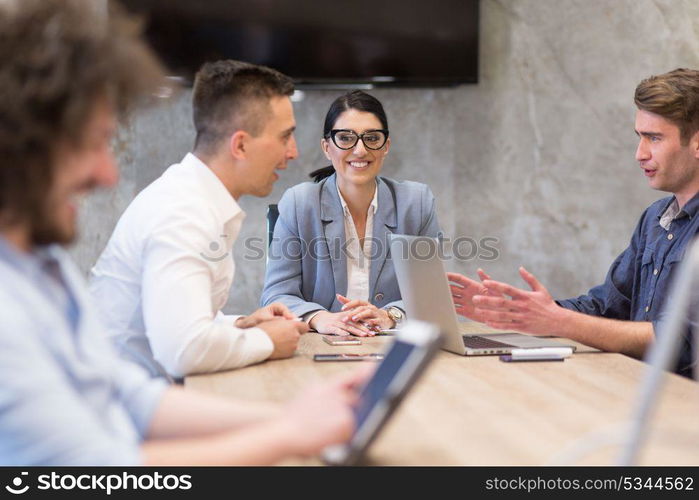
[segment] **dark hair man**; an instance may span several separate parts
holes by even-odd
[[[290,97],[294,85],[289,78],[272,69],[243,62],[227,60],[205,64],[196,75],[193,93],[193,116],[196,133],[195,148],[138,195],[126,210],[92,272],[91,288],[109,335],[126,358],[142,364],[154,375],[177,378],[192,374],[237,368],[265,360],[292,356],[300,335],[308,330],[306,324],[296,320],[283,304],[271,304],[246,317],[223,315],[221,310],[228,298],[235,267],[231,252],[245,215],[236,201],[243,195],[267,196],[278,177],[276,171],[286,168],[287,161],[297,156],[294,134],[295,124]]]

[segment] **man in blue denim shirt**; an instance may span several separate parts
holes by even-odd
[[[672,193],[670,197],[658,200],[645,210],[626,250],[614,261],[603,284],[576,298],[554,301],[544,286],[527,270],[520,268],[520,274],[532,289],[528,292],[491,279],[479,269],[481,283],[450,272],[454,302],[458,313],[496,328],[511,329],[533,334],[563,336],[606,351],[619,352],[641,359],[654,339],[669,290],[672,276],[688,245],[699,231],[699,163],[699,71],[678,69],[671,72],[643,80],[636,89],[635,100],[637,107],[635,130],[639,138],[636,158],[651,188]],[[691,336],[688,331],[676,370],[683,375],[691,376],[692,366]]]

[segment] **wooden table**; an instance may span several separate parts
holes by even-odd
[[[503,363],[495,356],[465,357],[442,351],[372,446],[369,455],[369,463],[400,465],[481,465],[613,464],[619,452],[619,440],[628,421],[645,365],[641,362],[619,354],[602,353],[582,345],[574,355],[563,362]],[[361,346],[329,346],[316,332],[302,336],[297,354],[293,358],[267,362],[239,370],[188,377],[185,387],[235,398],[284,402],[309,383],[357,367],[355,362],[313,362],[312,355],[316,353],[356,352],[379,352],[387,347],[391,337],[364,338]],[[699,384],[676,375],[668,375],[647,443],[641,455],[641,463],[659,465],[699,465]],[[483,329],[479,324],[462,323],[464,333]],[[608,445],[580,454],[587,447],[596,443]]]

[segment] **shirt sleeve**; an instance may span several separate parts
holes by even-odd
[[[674,355],[676,362],[673,368],[673,371],[686,377],[693,378],[698,362],[696,351],[694,347],[694,336],[693,332],[699,331],[699,321],[695,314],[685,314],[684,320],[686,325],[682,334],[682,338],[675,347],[676,351]],[[669,302],[666,302],[665,306],[658,316],[652,322],[654,334],[656,339],[665,334],[670,333],[666,331],[669,320],[669,311],[668,313]],[[696,291],[692,294],[689,311],[695,311],[699,310],[699,291]]]
[[[35,335],[36,323],[23,318],[21,313],[14,313],[4,306],[0,326],[0,376],[3,381],[0,391],[0,463],[4,465],[135,465],[141,463],[139,435],[128,422],[128,415],[121,407],[118,398],[108,402],[100,401],[101,405],[120,416],[122,425],[117,428],[110,428],[88,403],[80,388],[74,385],[72,379],[61,364],[71,360],[60,359]],[[159,384],[154,384],[144,394],[134,395],[133,402],[146,398],[156,399]]]
[[[232,324],[236,324],[234,323],[240,318],[245,316],[243,315],[233,315],[225,314],[220,311],[218,311],[216,315],[215,320],[218,321],[228,322]]]
[[[301,317],[302,320],[310,325],[311,320],[319,313],[323,311],[321,310],[314,310],[316,311],[312,311],[305,314]]]
[[[633,293],[633,282],[640,259],[639,251],[642,252],[643,230],[643,222],[647,214],[647,211],[639,222],[632,236],[629,246],[615,259],[608,272],[604,283],[589,290],[587,294],[574,298],[555,301],[562,307],[583,313],[612,319],[627,320],[631,319],[631,304]]]
[[[112,381],[118,392],[118,397],[129,415],[142,441],[147,438],[153,417],[169,384],[164,379],[159,377],[153,378],[139,365],[121,359],[115,354],[109,357],[113,365],[104,368],[112,375]]]
[[[234,322],[220,316],[212,301],[212,288],[217,262],[202,258],[201,249],[207,249],[212,239],[199,220],[174,219],[160,225],[151,235],[144,251],[143,274],[143,308],[146,331],[155,358],[173,377],[183,377],[191,374],[217,371],[241,367],[265,360],[273,352],[274,346],[267,334],[259,328],[240,329],[234,326]]]

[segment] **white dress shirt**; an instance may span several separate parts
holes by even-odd
[[[375,188],[374,196],[368,209],[365,231],[364,244],[360,247],[360,241],[355,224],[347,204],[338,187],[337,191],[343,208],[347,257],[347,298],[368,301],[369,297],[369,292],[371,241],[371,237],[373,233],[373,221],[378,205],[378,188]],[[317,310],[305,314],[303,318],[308,324],[321,311]]]
[[[338,188],[338,194],[343,208],[347,254],[347,295],[348,299],[369,301],[369,282],[371,246],[371,238],[373,234],[373,223],[374,215],[378,207],[377,192],[376,188],[368,211],[363,245],[360,245],[360,239],[353,219],[347,204]]]
[[[274,346],[267,334],[259,328],[241,329],[234,326],[236,316],[222,315],[221,309],[227,301],[234,274],[234,263],[231,250],[240,230],[245,214],[215,174],[190,152],[179,164],[175,164],[136,197],[120,219],[104,251],[92,271],[90,288],[110,337],[114,340],[122,355],[145,366],[153,375],[181,377],[186,375],[237,368],[264,360],[272,353]]]

